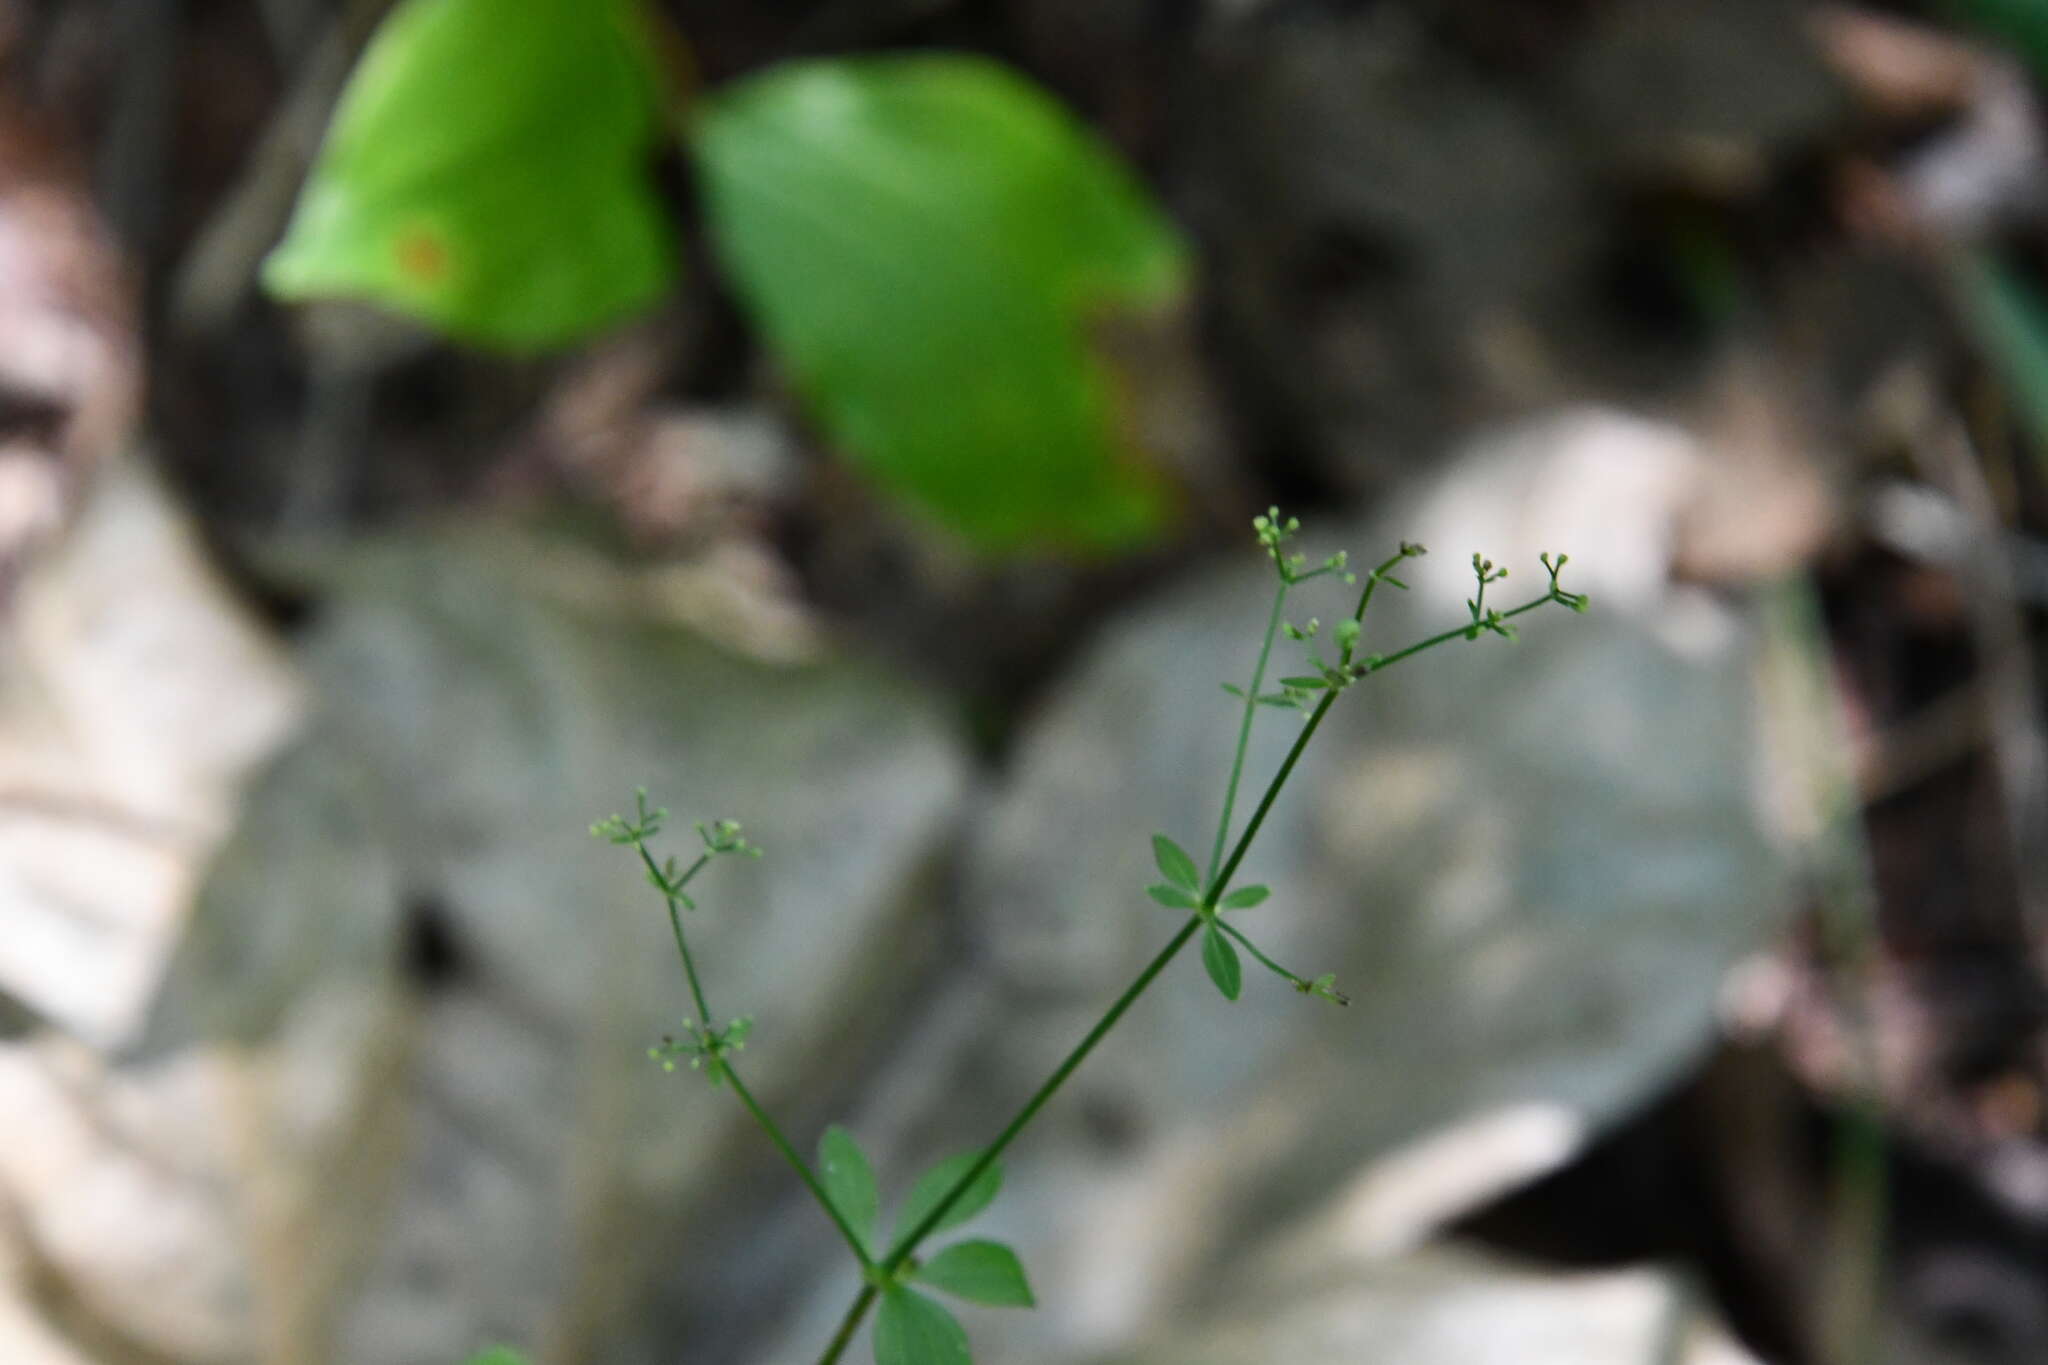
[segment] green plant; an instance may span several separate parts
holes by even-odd
[[[1307,977],[1274,961],[1234,919],[1270,897],[1265,884],[1238,884],[1237,875],[1283,788],[1338,698],[1382,670],[1452,641],[1516,637],[1515,619],[1552,603],[1583,612],[1587,599],[1560,586],[1566,556],[1541,557],[1549,582],[1540,594],[1506,611],[1487,605],[1488,590],[1509,574],[1477,554],[1471,561],[1477,585],[1466,621],[1387,653],[1364,651],[1364,621],[1379,586],[1406,587],[1395,571],[1425,550],[1407,543],[1365,575],[1354,605],[1329,634],[1327,656],[1318,619],[1297,625],[1284,619],[1290,592],[1327,577],[1358,585],[1341,552],[1313,568],[1287,547],[1299,524],[1272,509],[1253,524],[1278,581],[1248,685],[1223,687],[1241,705],[1235,747],[1205,868],[1182,845],[1163,833],[1151,841],[1160,880],[1146,889],[1151,900],[1187,918],[989,1144],[940,1162],[917,1179],[886,1236],[881,1233],[879,1189],[870,1163],[852,1135],[838,1125],[825,1130],[814,1163],[808,1162],[742,1079],[735,1055],[744,1048],[752,1020],[742,1015],[717,1024],[684,924],[697,905],[688,888],[719,857],[760,857],[736,821],[697,825],[701,847],[688,862],[658,856],[653,845],[669,817],[640,791],[631,816],[613,815],[592,826],[593,835],[632,851],[664,903],[693,1012],[676,1035],[650,1049],[650,1057],[671,1073],[684,1064],[736,1097],[810,1192],[861,1269],[863,1285],[818,1364],[840,1361],[871,1311],[876,1365],[968,1365],[967,1333],[950,1311],[922,1291],[929,1289],[983,1305],[1029,1307],[1035,1302],[1022,1264],[1011,1248],[982,1238],[955,1242],[927,1257],[920,1252],[929,1238],[968,1222],[996,1198],[1002,1178],[1001,1156],[1182,950],[1199,936],[1203,966],[1225,1000],[1238,1000],[1244,986],[1241,951],[1298,993],[1341,1005],[1348,1003],[1330,974]],[[1250,739],[1261,707],[1293,711],[1303,717],[1302,729],[1240,829],[1234,822]],[[1275,640],[1282,635],[1305,646],[1306,670],[1266,684]]]
[[[824,436],[886,489],[985,550],[1112,549],[1156,535],[1171,508],[1167,482],[1132,441],[1100,336],[1104,324],[1170,306],[1186,289],[1188,256],[1182,240],[1115,155],[1048,95],[994,61],[956,54],[870,56],[790,61],[707,92],[697,86],[687,45],[641,0],[402,0],[371,41],[337,109],[286,236],[264,265],[265,285],[282,298],[365,297],[478,346],[525,353],[566,346],[654,304],[674,285],[682,258],[651,167],[671,137],[696,169],[704,230],[739,304],[757,326]]]

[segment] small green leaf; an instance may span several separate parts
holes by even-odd
[[[679,258],[649,168],[663,134],[653,57],[635,15],[623,0],[404,0],[379,27],[344,92],[284,239],[264,263],[263,283],[281,299],[355,296],[410,314],[461,339],[517,352],[559,347],[651,305],[669,286]]]
[[[969,1240],[945,1248],[921,1266],[913,1277],[927,1285],[977,1303],[994,1306],[1034,1307],[1035,1300],[1018,1257],[1010,1246],[987,1240]]]
[[[1204,964],[1212,980],[1225,998],[1234,1001],[1238,999],[1242,989],[1242,968],[1235,948],[1212,923],[1205,928],[1202,952]]]
[[[1220,903],[1220,909],[1233,910],[1255,907],[1270,897],[1270,887],[1260,884],[1240,888],[1226,895]]]
[[[1330,684],[1327,679],[1319,676],[1299,676],[1295,677],[1285,677],[1280,680],[1283,686],[1308,690],[1318,690],[1328,688]]]
[[[900,1238],[914,1229],[979,1158],[979,1152],[965,1152],[946,1159],[934,1165],[917,1180],[898,1214],[895,1226],[896,1235]],[[947,1211],[931,1230],[935,1233],[959,1226],[986,1208],[1000,1190],[1002,1178],[1001,1161],[992,1163]]]
[[[822,1182],[834,1206],[852,1229],[863,1248],[872,1250],[874,1233],[879,1214],[879,1194],[870,1163],[849,1132],[837,1124],[826,1130],[819,1143],[819,1165]]]
[[[1228,694],[1239,699],[1244,699],[1245,693],[1243,689],[1229,683],[1221,684],[1223,690]]]
[[[1155,884],[1147,887],[1147,894],[1158,903],[1169,908],[1194,910],[1200,908],[1200,899],[1192,893],[1181,888],[1162,884]]]
[[[1157,866],[1168,882],[1191,892],[1200,892],[1199,873],[1191,856],[1175,842],[1163,834],[1154,834],[1152,841]]]
[[[530,1365],[530,1359],[523,1353],[508,1347],[496,1346],[478,1352],[467,1359],[464,1365]]]
[[[971,1365],[971,1356],[965,1331],[949,1311],[935,1301],[912,1290],[896,1286],[883,1292],[874,1332],[875,1365]]]
[[[1112,550],[1156,538],[1173,504],[1165,474],[1134,443],[1104,339],[1118,323],[1181,298],[1188,274],[1185,245],[1126,167],[1079,119],[1017,73],[982,57],[922,55],[795,60],[725,86],[699,106],[695,142],[710,238],[741,299],[832,444],[884,487],[986,550],[1000,554],[1040,549]]]
[[[1284,693],[1271,693],[1260,695],[1257,700],[1260,705],[1282,709],[1294,709],[1296,705],[1294,698]]]

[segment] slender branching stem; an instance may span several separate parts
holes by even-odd
[[[1219,915],[1215,921],[1219,929],[1242,946],[1258,961],[1270,971],[1286,980],[1298,989],[1305,992],[1313,988],[1310,982],[1277,962],[1267,955],[1245,934],[1226,919]]]
[[[1480,583],[1470,622],[1426,638],[1393,653],[1355,658],[1359,629],[1379,582],[1398,582],[1391,570],[1421,550],[1408,546],[1367,574],[1335,670],[1318,662],[1327,685],[1234,842],[1230,836],[1237,797],[1260,696],[1288,590],[1297,583],[1343,568],[1341,555],[1321,569],[1304,574],[1279,548],[1294,523],[1274,531],[1260,518],[1261,535],[1281,576],[1247,693],[1202,896],[1193,912],[994,1138],[916,1224],[904,1231],[879,1259],[868,1249],[830,1198],[818,1176],[746,1086],[728,1055],[727,1039],[716,1030],[682,923],[683,888],[726,844],[714,844],[679,877],[666,876],[645,845],[652,828],[642,797],[639,827],[612,821],[613,842],[632,842],[655,885],[664,893],[677,949],[699,1018],[699,1052],[714,1081],[725,1080],[834,1224],[862,1267],[866,1281],[844,1316],[818,1365],[837,1365],[885,1287],[897,1281],[917,1249],[1043,1109],[1199,931],[1212,924],[1251,953],[1258,962],[1304,992],[1317,992],[1343,1003],[1342,997],[1326,989],[1329,977],[1313,983],[1276,962],[1217,911],[1278,798],[1337,699],[1352,684],[1426,650],[1487,632],[1513,636],[1503,623],[1553,601],[1583,611],[1586,600],[1557,587],[1557,565],[1544,561],[1551,574],[1551,591],[1508,612],[1485,612],[1483,600],[1491,566],[1474,557]]]
[[[1205,885],[1215,882],[1234,812],[1235,801],[1273,642],[1277,634],[1286,597],[1291,584],[1284,576],[1277,587],[1252,678],[1244,698],[1244,709],[1227,783],[1222,812],[1214,838]]]
[[[863,1319],[875,1300],[878,1292],[875,1286],[871,1283],[864,1286],[843,1318],[834,1336],[819,1361],[819,1365],[836,1365],[853,1339]]]
[[[1412,556],[1409,547],[1404,545],[1403,549],[1380,564],[1367,574],[1357,603],[1351,615],[1352,620],[1362,623],[1367,612],[1373,595],[1379,583],[1387,580],[1393,569]],[[1344,662],[1348,663],[1350,651],[1346,651]]]
[[[1204,909],[1213,909],[1228,889],[1230,882],[1257,835],[1279,794],[1340,693],[1331,689],[1323,694],[1264,792],[1249,821],[1204,899]]]
[[[1474,625],[1469,623],[1427,638],[1391,654],[1371,659],[1365,664],[1361,675],[1376,673],[1417,654],[1455,640],[1473,638]],[[1535,610],[1557,599],[1554,594],[1545,594],[1511,610],[1500,613],[1499,619],[1503,621],[1515,618]]]
[[[1194,915],[1147,965],[991,1143],[919,1223],[900,1236],[879,1267],[891,1275],[902,1267],[914,1250],[1046,1104],[1200,928],[1203,917]]]
[[[732,1061],[718,1050],[707,1059],[714,1079],[723,1078],[831,1219],[864,1269],[872,1264],[866,1247],[827,1195],[819,1178],[742,1080]],[[713,1037],[714,1024],[681,921],[681,891],[709,862],[712,855],[704,852],[671,884],[641,838],[635,840],[634,846],[657,885],[662,886],[677,950],[698,1012],[700,1029],[705,1037]]]
[[[1162,949],[988,1147],[926,1215],[923,1220],[900,1237],[879,1265],[886,1274],[895,1272],[952,1207],[1036,1115],[1193,936],[1224,895],[1278,797],[1340,693],[1334,689],[1325,693],[1267,786],[1251,818],[1216,877],[1212,878],[1201,908]],[[1364,670],[1373,673],[1432,647],[1467,637],[1469,627],[1458,627],[1375,661]],[[1520,615],[1554,599],[1550,593],[1502,616]],[[1369,604],[1373,583],[1369,580],[1358,609],[1361,613]],[[1398,561],[1398,557],[1374,572],[1374,580]]]
[[[817,1202],[831,1219],[864,1270],[872,1264],[867,1248],[827,1194],[820,1179],[745,1085],[731,1061],[722,1057],[714,1062],[734,1092],[803,1182]]]
[[[683,889],[710,861],[710,853],[700,854],[682,876],[671,884],[646,846],[644,839],[636,839],[633,845],[655,884],[662,888],[679,956],[682,962],[696,1008],[701,1027],[708,1030],[712,1027],[712,1019],[680,919],[680,895]]]

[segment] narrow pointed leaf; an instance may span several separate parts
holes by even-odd
[[[1239,699],[1245,698],[1245,693],[1243,689],[1232,684],[1225,683],[1221,685],[1223,690],[1228,694]]]
[[[1270,888],[1261,884],[1243,887],[1233,891],[1223,898],[1219,904],[1221,909],[1232,910],[1255,907],[1269,898]]]
[[[1190,892],[1199,892],[1199,873],[1191,856],[1175,842],[1163,834],[1155,834],[1152,839],[1157,867],[1167,881]]]
[[[1307,690],[1318,690],[1327,689],[1330,685],[1327,679],[1317,676],[1305,676],[1287,677],[1280,679],[1282,685]]]
[[[896,1236],[901,1237],[914,1228],[978,1159],[979,1153],[967,1152],[946,1159],[933,1166],[915,1183],[898,1214],[895,1226]],[[931,1230],[935,1233],[959,1226],[986,1208],[1001,1189],[1002,1164],[998,1160],[979,1176]]]
[[[914,1278],[937,1289],[977,1303],[993,1306],[1033,1307],[1036,1303],[1019,1259],[1009,1246],[989,1240],[969,1240],[947,1247],[921,1266]]]
[[[1234,947],[1214,926],[1205,927],[1202,952],[1204,964],[1212,980],[1225,998],[1234,1001],[1238,999],[1242,989],[1242,972],[1240,960]]]
[[[883,1292],[874,1331],[875,1365],[972,1365],[966,1332],[947,1309],[926,1296],[899,1286]]]
[[[1158,903],[1169,908],[1190,910],[1199,908],[1200,899],[1191,892],[1177,887],[1164,884],[1155,884],[1147,887],[1147,894]]]
[[[870,1163],[849,1132],[837,1124],[827,1129],[820,1141],[819,1156],[820,1177],[833,1204],[852,1229],[864,1248],[873,1250],[873,1238],[879,1214],[879,1193]]]
[[[264,284],[282,299],[356,296],[408,314],[466,341],[529,352],[564,345],[650,305],[669,287],[679,257],[649,169],[663,133],[653,55],[626,0],[404,0],[379,27],[344,92],[284,239],[264,264]]]
[[[1156,311],[1181,297],[1189,270],[1181,239],[1115,155],[1045,92],[999,64],[973,56],[922,55],[799,60],[723,87],[700,106],[695,142],[710,236],[744,306],[784,364],[797,391],[835,447],[883,487],[992,554],[1044,549],[1111,550],[1156,538],[1171,512],[1166,478],[1134,443],[1119,411],[1118,382],[1099,339],[1119,319]]]

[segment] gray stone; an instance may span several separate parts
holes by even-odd
[[[196,535],[145,464],[127,459],[107,463],[70,534],[11,585],[0,641],[0,894],[0,988],[21,1010],[0,1002],[0,1019],[26,1016],[106,1047],[131,1041],[180,933],[203,868],[232,825],[243,781],[280,745],[296,720],[300,693],[285,658],[210,565]]]
[[[1650,1268],[1570,1274],[1511,1267],[1470,1254],[1433,1249],[1361,1274],[1356,1267],[1338,1265],[1282,1285],[1262,1284],[1236,1312],[1224,1311],[1174,1334],[1162,1343],[1099,1365],[1263,1365],[1278,1360],[1304,1365],[1636,1365],[1649,1360],[1678,1365],[1756,1365],[1755,1359],[1709,1322],[1696,1321],[1682,1285],[1666,1273]]]
[[[734,1166],[728,1153],[760,1142],[739,1106],[689,1073],[664,1078],[644,1050],[692,1014],[661,905],[628,853],[591,840],[586,827],[644,785],[678,814],[664,845],[687,860],[697,843],[690,820],[739,817],[769,856],[711,867],[690,930],[714,1011],[756,1016],[755,1047],[742,1059],[754,1089],[771,1102],[840,1068],[914,985],[918,944],[930,935],[918,874],[950,830],[966,776],[961,752],[929,698],[851,661],[777,668],[732,655],[681,629],[593,606],[586,590],[562,591],[564,551],[503,533],[409,539],[353,551],[322,569],[329,595],[304,660],[318,697],[306,735],[253,791],[246,819],[214,870],[156,1016],[149,1049],[182,1053],[233,1044],[258,1064],[250,1171],[266,1360],[455,1361],[487,1340],[512,1340],[551,1358],[662,1359],[655,1323],[700,1305],[691,1278],[716,1251],[687,1233]],[[816,1095],[793,1108],[801,1131]]]
[[[1222,1003],[1191,950],[1170,968],[1022,1144],[990,1228],[1023,1246],[1050,1313],[977,1318],[991,1361],[1109,1347],[1144,1324],[1198,1308],[1244,1246],[1323,1203],[1362,1171],[1432,1133],[1510,1111],[1551,1115],[1547,1155],[1469,1174],[1443,1215],[1546,1167],[1674,1077],[1711,1039],[1723,974],[1771,942],[1793,900],[1759,790],[1749,627],[1743,610],[1666,580],[1676,524],[1699,470],[1697,452],[1681,431],[1608,413],[1579,411],[1523,427],[1477,449],[1417,497],[1343,539],[1365,565],[1406,536],[1433,550],[1368,617],[1367,651],[1386,651],[1464,619],[1473,548],[1514,568],[1493,599],[1510,604],[1541,592],[1540,549],[1571,551],[1567,585],[1593,594],[1586,617],[1553,607],[1524,619],[1521,641],[1457,642],[1376,676],[1340,703],[1242,870],[1275,894],[1238,921],[1276,957],[1309,977],[1332,970],[1355,1003],[1346,1011],[1303,998],[1247,961],[1244,1000]],[[1023,745],[1014,780],[981,830],[967,881],[989,955],[1007,982],[993,1041],[964,1069],[959,1111],[996,1122],[1033,1087],[1179,923],[1142,894],[1154,879],[1147,836],[1162,829],[1205,858],[1236,724],[1218,681],[1244,682],[1273,590],[1270,570],[1247,561],[1113,620]],[[1240,824],[1301,722],[1263,711],[1239,807]],[[1289,615],[1336,620],[1354,589],[1305,594]],[[1300,647],[1281,641],[1276,673],[1299,673]]]

